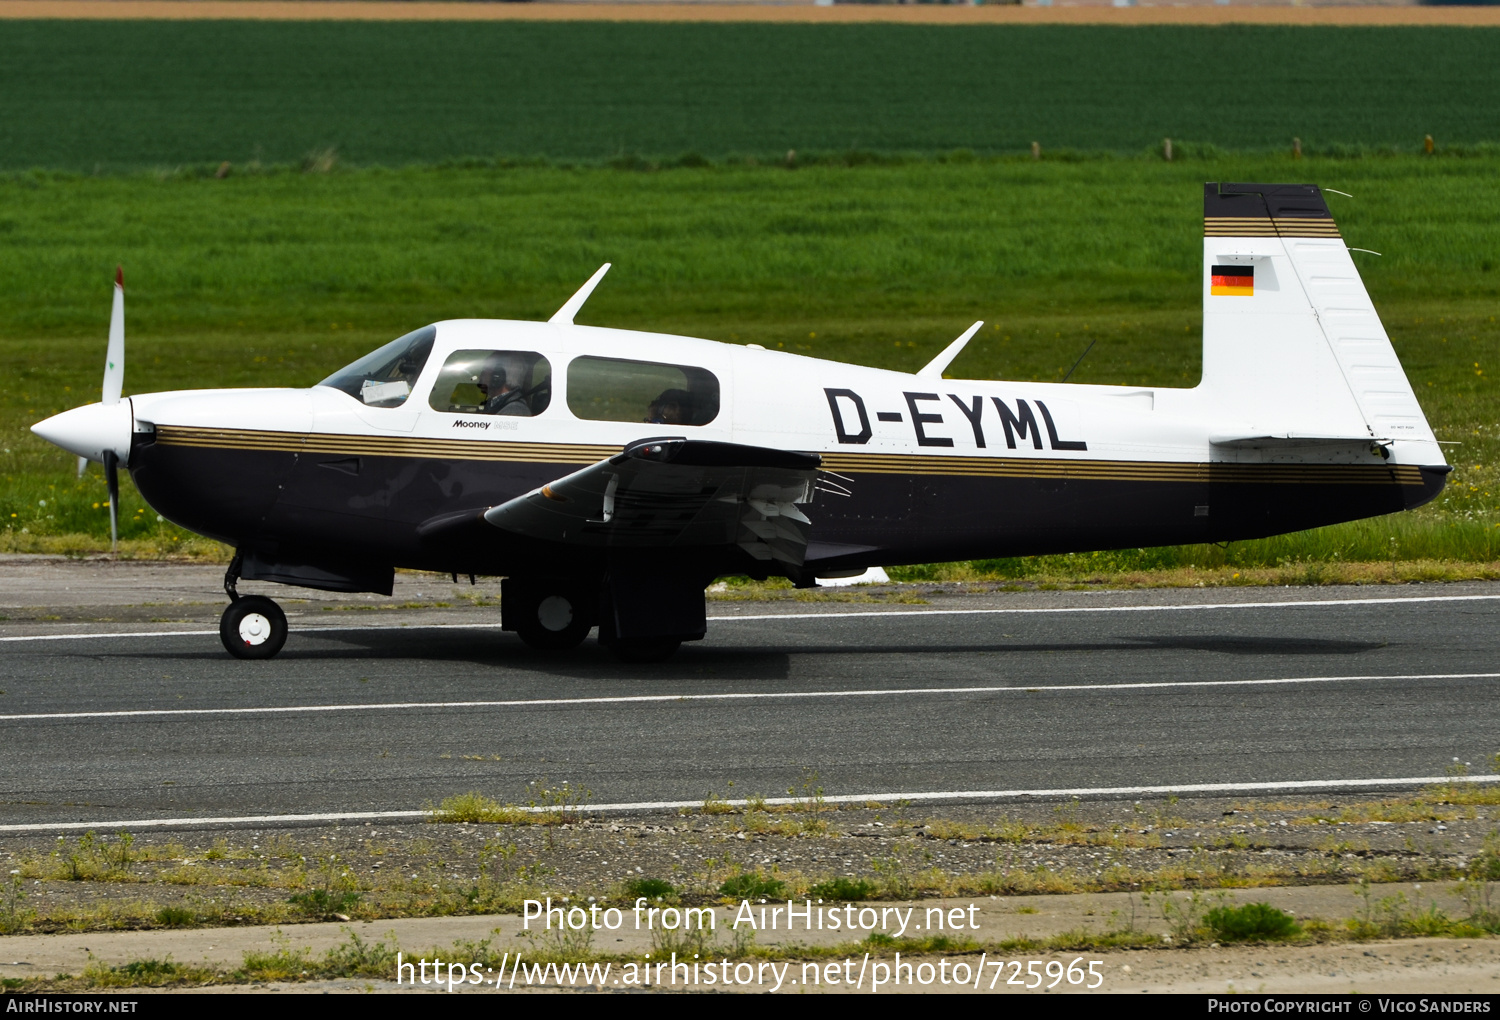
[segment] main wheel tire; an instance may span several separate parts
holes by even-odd
[[[556,591],[544,595],[525,607],[516,623],[516,633],[528,646],[541,650],[564,650],[576,647],[585,640],[592,626],[592,621],[580,596],[576,592]]]
[[[231,655],[241,659],[268,659],[276,655],[284,645],[288,631],[285,614],[273,600],[260,596],[242,596],[227,607],[221,617],[220,634],[223,645]]]
[[[611,647],[615,654],[623,662],[635,664],[655,663],[668,659],[677,651],[682,642],[677,638],[644,638],[618,641]]]

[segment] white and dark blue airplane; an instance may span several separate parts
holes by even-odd
[[[609,267],[606,263],[549,321],[447,320],[405,334],[309,388],[192,390],[123,396],[123,283],[117,276],[103,399],[33,425],[36,435],[105,466],[115,515],[118,466],[127,468],[145,501],[167,520],[234,547],[220,636],[233,656],[268,659],[284,646],[287,620],[273,600],[236,593],[239,578],[336,591],[391,593],[395,568],[502,577],[502,625],[536,648],[573,648],[597,626],[600,641],[631,661],[658,659],[706,633],[704,587],[720,575],[783,576],[804,587],[878,566],[1256,538],[1413,508],[1436,497],[1450,472],[1318,186],[1209,183],[1205,188],[1202,381],[1190,389],[948,379],[943,373],[980,326],[978,322],[914,375],[699,339],[578,325],[573,320]]]

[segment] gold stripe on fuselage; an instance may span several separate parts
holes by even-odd
[[[410,457],[457,460],[591,464],[621,452],[619,446],[468,440],[454,440],[346,434],[323,434],[202,428],[158,425],[155,442],[165,445],[267,452],[283,452],[354,456]]]
[[[1308,484],[1423,485],[1420,468],[1413,465],[1318,465],[1250,464],[1071,460],[1012,457],[982,457],[824,453],[823,466],[829,471],[852,474],[891,474],[1195,483],[1214,482],[1278,484]]]
[[[823,467],[835,473],[1189,483],[1424,485],[1419,467],[1412,465],[1290,465],[1124,461],[1020,457],[857,453],[839,451],[821,454]],[[591,464],[619,453],[620,446],[513,442],[501,440],[453,440],[344,434],[340,435],[202,428],[158,425],[155,442],[162,445],[215,449],[353,456],[410,457],[455,460],[564,464]]]

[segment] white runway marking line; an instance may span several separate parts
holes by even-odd
[[[867,793],[823,796],[825,803],[977,801],[1198,794],[1237,794],[1291,791],[1406,788],[1460,783],[1484,784],[1500,782],[1500,776],[1439,776],[1338,780],[1306,780],[1065,789]],[[394,810],[386,811],[122,820],[110,821],[31,823],[0,825],[0,833],[55,832],[101,829],[173,828],[224,825],[262,825],[434,818],[430,810]],[[582,813],[671,810],[702,808],[703,800],[607,803],[580,806]],[[756,802],[774,806],[802,803],[799,798],[765,798]],[[555,809],[547,806],[517,807],[518,811],[542,813]],[[723,802],[732,807],[748,807],[749,800],[731,800]]]
[[[55,641],[172,636],[195,636],[218,635],[218,630],[193,630],[191,631],[164,631],[70,634],[8,636],[0,637],[0,642]]]
[[[599,697],[436,702],[415,702],[188,709],[160,709],[14,714],[0,715],[0,722],[32,722],[48,720],[106,719],[224,715],[229,716],[367,711],[398,711],[446,709],[554,707],[720,701],[782,700],[915,695],[993,694],[1255,686],[1405,680],[1500,679],[1500,673],[1450,673],[1432,674],[1334,676],[1202,681],[1156,681],[1090,684],[873,689],[696,694],[671,694]]]
[[[1500,600],[1500,594],[1490,595],[1431,596],[1166,605],[1098,606],[962,609],[886,610],[818,613],[782,613],[716,616],[706,617],[713,622],[927,616],[998,615],[1037,615],[1079,613],[1167,612],[1248,609],[1304,608],[1326,606],[1380,605]],[[188,630],[184,631],[162,631],[2,636],[0,642],[56,641],[175,636],[210,636],[219,634],[218,630]],[[341,633],[377,630],[498,629],[500,624],[465,623],[461,624],[403,624],[399,627],[314,627],[294,629],[292,634]]]

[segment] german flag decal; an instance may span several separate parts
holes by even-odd
[[[1211,269],[1211,294],[1217,296],[1253,296],[1254,269],[1252,265],[1213,265]]]

